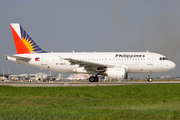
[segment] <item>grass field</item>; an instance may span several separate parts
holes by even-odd
[[[153,120],[151,119],[167,120],[171,119],[178,120],[180,119],[180,84],[155,84],[151,85],[131,85],[109,86],[81,87],[20,87],[0,86],[0,120],[22,120],[20,119],[43,120],[56,119],[60,120],[69,119],[77,120],[81,119],[90,120],[113,120],[117,119],[130,120],[132,119],[137,120]]]

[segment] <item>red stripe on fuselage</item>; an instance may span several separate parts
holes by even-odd
[[[17,52],[17,54],[22,54],[31,53],[25,45],[21,39],[16,32],[12,26],[11,27],[11,28],[14,40]]]

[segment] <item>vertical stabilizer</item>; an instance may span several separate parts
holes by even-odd
[[[46,52],[42,50],[33,40],[28,34],[21,26],[19,23],[12,23],[10,24],[14,40],[17,52],[17,54],[26,54],[37,53],[41,53]]]

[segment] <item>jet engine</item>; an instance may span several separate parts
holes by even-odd
[[[126,73],[126,69],[124,68],[107,68],[106,70],[106,74],[109,78],[120,79],[126,79],[128,77]]]

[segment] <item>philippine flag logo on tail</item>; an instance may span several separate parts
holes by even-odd
[[[35,61],[40,61],[40,58],[38,57],[39,58],[35,58]]]
[[[22,27],[19,23],[13,23],[9,25],[11,26],[11,27],[14,40],[17,52],[17,54],[25,54],[38,53],[42,53],[46,52],[42,50],[33,40],[29,35]]]

